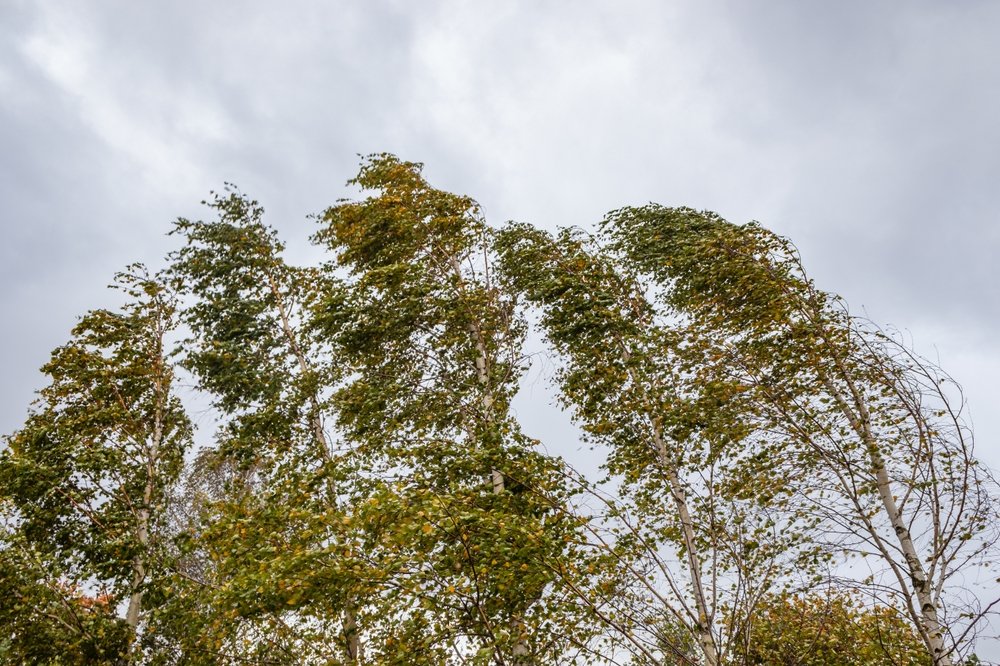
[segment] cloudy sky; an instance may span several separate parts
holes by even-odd
[[[854,309],[908,332],[919,352],[938,360],[966,387],[981,455],[1000,468],[1000,368],[998,255],[1000,236],[1000,3],[989,1],[667,1],[347,2],[269,1],[172,2],[0,0],[0,313],[0,433],[15,431],[43,378],[37,371],[83,311],[112,302],[105,288],[115,271],[138,259],[157,267],[172,244],[164,235],[174,217],[200,215],[199,201],[228,180],[260,200],[300,261],[316,258],[306,239],[314,226],[305,218],[350,193],[343,184],[356,170],[359,155],[386,150],[426,164],[426,176],[437,186],[477,197],[493,222],[515,219],[546,226],[594,224],[610,209],[649,201],[711,209],[735,222],[756,219],[795,240],[820,287],[844,294]],[[530,430],[559,451],[572,433],[546,414],[544,381],[533,381],[520,405]]]
[[[138,259],[157,266],[172,243],[164,235],[174,217],[200,215],[199,201],[229,180],[261,201],[299,259],[315,256],[305,240],[313,227],[306,217],[348,194],[343,182],[355,172],[359,155],[384,150],[424,163],[432,184],[476,197],[494,222],[516,219],[546,226],[593,224],[612,208],[649,201],[711,209],[736,222],[755,219],[796,241],[820,286],[845,295],[854,308],[909,332],[917,349],[941,362],[967,389],[982,455],[1000,464],[998,298],[996,253],[1000,250],[1000,2],[934,2],[543,2],[168,2],[3,0],[0,4],[0,302],[3,314],[0,432],[16,430],[42,377],[36,371],[83,311],[110,302],[105,287],[115,271]]]

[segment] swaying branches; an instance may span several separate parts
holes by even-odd
[[[166,495],[181,473],[184,452],[190,444],[191,426],[173,389],[174,370],[166,344],[175,324],[176,301],[166,286],[138,264],[118,275],[115,285],[128,299],[122,311],[96,310],[85,315],[73,330],[70,342],[56,349],[43,370],[50,378],[24,428],[12,437],[0,463],[0,488],[15,512],[15,520],[25,553],[39,553],[52,568],[45,586],[52,590],[94,580],[100,587],[106,609],[126,603],[125,622],[128,628],[123,650],[128,654],[140,637],[146,610],[144,595],[163,567],[163,518]],[[87,598],[80,593],[66,594],[55,593],[65,600],[67,612]],[[67,629],[71,634],[84,629],[73,622]],[[71,582],[59,581],[59,574],[72,576]]]
[[[728,377],[743,386],[752,432],[779,442],[805,473],[795,492],[819,516],[835,526],[843,541],[829,544],[872,555],[893,581],[897,601],[917,629],[934,664],[953,664],[968,630],[982,617],[968,606],[976,597],[954,579],[971,565],[991,563],[982,556],[996,546],[996,482],[974,459],[972,435],[963,421],[961,398],[949,392],[955,382],[892,336],[850,314],[840,300],[813,287],[792,244],[756,225],[734,226],[711,214],[653,206],[612,212],[604,226],[611,248],[661,286],[664,301],[724,354]]]
[[[991,579],[998,536],[996,481],[976,459],[959,386],[895,335],[851,314],[842,300],[813,286],[792,243],[753,223],[737,227],[712,213],[653,205],[612,211],[593,236],[574,229],[551,233],[523,224],[490,227],[474,199],[433,188],[417,164],[382,153],[365,158],[354,181],[365,198],[340,201],[320,215],[313,241],[328,252],[328,262],[294,267],[259,204],[231,188],[211,199],[209,221],[178,220],[168,270],[153,277],[137,266],[118,277],[125,307],[88,313],[43,369],[52,380],[0,459],[0,619],[12,634],[0,637],[0,663],[77,663],[57,650],[78,652],[80,663],[536,666],[543,664],[742,666],[749,663],[969,665],[976,636],[994,607],[970,581]],[[586,479],[524,432],[511,406],[527,364],[523,349],[532,320],[560,359],[555,388],[588,440],[606,453],[604,480]],[[214,442],[192,451],[192,427],[176,394],[176,373],[186,371],[213,405]]]

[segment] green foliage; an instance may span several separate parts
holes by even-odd
[[[879,575],[885,574],[905,600],[904,609],[937,665],[953,663],[955,646],[947,643],[980,619],[977,600],[960,585],[951,585],[957,571],[952,562],[990,566],[989,553],[997,541],[994,480],[974,462],[972,436],[962,417],[963,400],[953,380],[894,336],[851,314],[839,299],[814,288],[792,243],[754,224],[735,226],[713,214],[654,206],[618,210],[607,217],[603,230],[610,249],[655,284],[659,297],[700,341],[717,349],[730,381],[741,387],[741,407],[749,440],[769,441],[771,450],[809,476],[793,488],[799,499],[826,527],[818,543],[830,551],[869,558]],[[941,618],[956,617],[947,629]]]
[[[281,455],[298,442],[316,462],[329,459],[330,453],[324,435],[316,430],[316,420],[321,418],[323,388],[335,381],[336,368],[323,362],[304,322],[304,310],[316,287],[316,272],[287,266],[281,255],[285,247],[262,221],[263,209],[256,203],[232,189],[217,196],[208,204],[219,217],[211,221],[178,220],[172,233],[183,240],[183,246],[171,256],[170,274],[193,299],[184,310],[184,319],[194,335],[184,343],[184,364],[198,379],[201,388],[213,397],[219,410],[232,418],[222,439],[225,446],[245,448],[232,450],[249,461],[261,455]]]
[[[413,432],[419,438],[455,439],[457,433],[494,446],[512,427],[506,414],[519,377],[524,325],[511,296],[500,291],[491,279],[491,233],[479,215],[478,207],[471,199],[432,189],[420,176],[419,165],[401,162],[389,156],[377,156],[365,162],[355,183],[379,193],[361,202],[344,202],[326,211],[316,239],[333,250],[337,263],[353,274],[348,292],[330,294],[319,308],[318,326],[338,344],[337,351],[358,375],[340,395],[338,406],[351,435],[362,441],[382,441]]]
[[[768,595],[758,604],[754,623],[741,638],[733,663],[742,665],[795,666],[929,666],[931,662],[921,639],[908,619],[889,606],[865,606],[849,594],[830,591],[803,595]]]
[[[775,584],[812,551],[805,539],[815,521],[792,505],[781,453],[763,440],[749,438],[745,387],[728,373],[723,352],[715,339],[703,336],[650,296],[651,285],[593,239],[569,229],[554,237],[525,225],[511,225],[500,234],[503,276],[542,310],[541,326],[564,362],[558,376],[563,398],[590,439],[609,450],[605,467],[624,492],[624,505],[616,508],[618,525],[611,530],[617,556],[630,563],[635,599],[623,592],[610,601],[631,633],[646,634],[653,650],[633,644],[644,658],[671,659],[671,651],[663,643],[662,617],[676,617],[672,642],[680,646],[695,640],[708,664],[723,658],[732,633],[717,620],[725,608],[742,623],[748,621],[755,595]],[[678,569],[665,564],[669,560],[686,564]],[[653,595],[654,605],[641,601]]]
[[[317,327],[334,342],[338,357],[350,368],[350,380],[335,395],[339,418],[349,437],[401,479],[388,498],[401,514],[383,538],[395,542],[387,557],[399,566],[388,582],[398,587],[389,613],[435,629],[426,638],[435,653],[462,645],[460,651],[487,660],[521,664],[550,662],[573,640],[584,640],[567,621],[577,607],[565,599],[552,572],[569,555],[577,523],[561,510],[568,497],[558,463],[535,450],[536,442],[524,436],[508,410],[522,369],[523,315],[515,307],[515,297],[494,281],[494,237],[473,200],[431,188],[422,177],[418,165],[380,154],[367,159],[354,183],[375,194],[360,202],[343,202],[327,211],[315,239],[332,249],[337,264],[351,274],[344,289],[327,296],[317,307]]]
[[[10,438],[0,461],[0,493],[11,505],[13,529],[24,553],[34,553],[58,568],[42,583],[58,598],[68,613],[88,598],[80,586],[100,585],[102,601],[80,616],[80,627],[108,617],[119,603],[129,600],[131,626],[135,628],[142,610],[142,596],[162,558],[161,519],[169,487],[179,477],[192,428],[173,390],[173,370],[165,344],[174,323],[175,304],[167,288],[138,265],[119,275],[115,286],[128,298],[122,311],[99,310],[87,313],[73,330],[71,341],[56,350],[43,370],[50,377],[24,427]],[[56,613],[39,613],[34,619],[66,624]],[[120,629],[101,631],[113,642],[120,643]],[[33,624],[33,635],[42,637],[49,628]]]
[[[314,241],[330,258],[311,268],[290,265],[259,204],[230,187],[207,203],[214,219],[177,221],[172,233],[179,243],[166,272],[152,277],[139,265],[118,276],[124,307],[87,313],[43,369],[50,382],[0,458],[0,626],[0,663],[532,665],[621,663],[671,665],[956,664],[980,618],[973,597],[953,582],[972,566],[989,564],[998,537],[994,481],[973,456],[972,438],[950,379],[893,336],[851,315],[838,298],[814,288],[792,243],[755,224],[732,225],[713,213],[654,205],[612,211],[594,237],[574,229],[552,234],[522,223],[490,228],[475,200],[431,187],[418,164],[383,153],[365,158],[354,180],[364,199],[340,201],[319,216]],[[558,359],[559,398],[596,449],[607,453],[603,481],[587,480],[525,433],[511,407],[526,368],[524,341],[534,317]],[[884,590],[887,597],[866,605],[844,592],[808,593],[842,556],[867,558],[865,589]],[[215,440],[190,456],[193,428],[176,394],[177,371],[189,371],[196,391],[211,400]],[[188,337],[174,344],[179,319]]]
[[[111,596],[103,591],[89,596],[67,580],[57,563],[26,543],[20,534],[7,530],[0,541],[0,626],[5,627],[0,639],[0,664],[117,664],[127,652],[130,639],[129,627],[114,612]]]

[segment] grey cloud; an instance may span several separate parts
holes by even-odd
[[[1000,6],[989,2],[915,3],[686,2],[558,3],[260,2],[187,2],[8,3],[0,9],[0,190],[2,306],[11,316],[3,333],[0,431],[16,429],[49,349],[62,340],[77,313],[106,302],[102,287],[121,266],[138,258],[155,265],[171,245],[163,235],[173,217],[201,215],[197,202],[229,180],[262,201],[299,260],[315,258],[305,217],[343,195],[360,153],[388,150],[425,163],[432,183],[477,197],[494,223],[513,218],[550,226],[595,223],[610,208],[649,201],[714,209],[736,222],[755,218],[797,241],[821,286],[842,293],[877,319],[914,330],[917,347],[932,353],[937,344],[945,364],[979,392],[971,396],[985,440],[1000,435],[1000,424],[986,408],[1000,395],[979,373],[1000,363],[1000,347],[991,337],[998,324],[997,269],[1000,156],[1000,63],[994,43],[1000,23]]]
[[[1000,23],[1000,8],[983,3],[916,3],[905,10],[883,3],[836,5],[774,4],[763,7],[732,3],[719,15],[729,26],[743,60],[733,58],[743,81],[741,88],[752,100],[722,116],[721,128],[762,148],[764,158],[785,161],[786,195],[764,220],[789,232],[815,260],[815,268],[838,288],[895,318],[956,317],[985,332],[999,324],[996,291],[981,288],[999,278],[992,257],[997,251],[996,217],[1000,163],[995,147],[1000,141],[1000,129],[992,119],[1000,115],[1000,94],[988,83],[1000,80],[1000,61],[995,56],[995,29]]]

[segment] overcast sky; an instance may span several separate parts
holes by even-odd
[[[855,309],[910,332],[917,349],[941,362],[967,389],[982,455],[1000,463],[998,297],[996,253],[1000,248],[1000,2],[930,2],[580,2],[132,2],[0,0],[0,295],[3,314],[0,432],[16,430],[42,377],[37,370],[83,311],[111,302],[105,288],[115,271],[138,259],[157,267],[172,244],[164,235],[176,216],[199,216],[199,201],[229,180],[260,200],[300,260],[316,256],[305,241],[313,226],[306,218],[349,193],[343,182],[355,173],[359,154],[389,151],[423,163],[433,185],[476,197],[495,224],[513,218],[546,226],[594,224],[610,209],[649,201],[711,209],[737,223],[754,219],[795,240],[820,287],[844,294]],[[541,411],[525,402],[525,415],[547,430]]]

